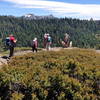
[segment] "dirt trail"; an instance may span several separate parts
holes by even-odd
[[[0,57],[0,68],[3,64],[7,64],[8,61],[7,56],[4,56],[4,58],[1,54]],[[15,52],[14,56],[24,55],[33,51],[29,50],[26,50],[28,51],[21,51]],[[65,48],[59,47],[55,47],[50,49],[52,50],[50,51],[59,51],[63,49],[75,49],[76,47]],[[100,53],[100,50],[94,50],[98,53]],[[45,51],[47,50],[43,49],[41,50]]]
[[[100,50],[96,50],[97,53],[100,53]]]

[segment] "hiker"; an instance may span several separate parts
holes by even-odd
[[[70,38],[68,34],[66,33],[64,38],[65,46],[65,47],[69,47],[69,41],[70,43],[69,38]]]
[[[9,48],[10,50],[9,57],[12,57],[14,53],[14,48],[16,45],[17,40],[15,38],[12,33],[9,37]]]
[[[47,40],[47,34],[45,32],[44,37],[43,44],[44,48],[46,48]]]
[[[64,37],[64,41],[61,42],[64,47],[69,47],[70,41],[70,36],[66,33]]]
[[[50,34],[47,34],[47,38],[46,49],[49,50],[51,49],[51,42],[52,42]]]
[[[34,38],[33,41],[32,45],[32,49],[33,53],[35,50],[37,53],[38,43],[37,38]]]

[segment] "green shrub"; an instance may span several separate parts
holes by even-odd
[[[65,50],[54,52],[55,51],[46,52],[42,51],[37,53],[30,53],[23,56],[13,57],[10,61],[8,65],[4,65],[0,71],[0,96],[1,100],[9,100],[7,99],[16,100],[99,100],[100,96],[99,82],[100,78],[100,63],[99,58],[100,60],[100,54],[93,52],[95,51],[89,50],[76,49],[74,50]]]

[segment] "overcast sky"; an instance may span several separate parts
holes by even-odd
[[[51,14],[55,16],[56,17],[69,17],[83,19],[88,19],[92,18],[96,20],[100,20],[100,0],[0,0],[0,15],[9,15],[20,16],[30,13],[37,15],[47,15]]]

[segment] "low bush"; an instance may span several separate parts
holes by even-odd
[[[100,54],[93,52],[95,51],[89,50],[79,49],[75,49],[73,50],[65,50],[59,51],[53,52],[55,51],[48,51],[50,52],[43,51],[36,53],[30,53],[22,56],[14,57],[11,59],[8,65],[4,65],[2,69],[0,71],[0,96],[1,100],[99,100],[100,98],[100,63],[99,58],[100,60]]]

